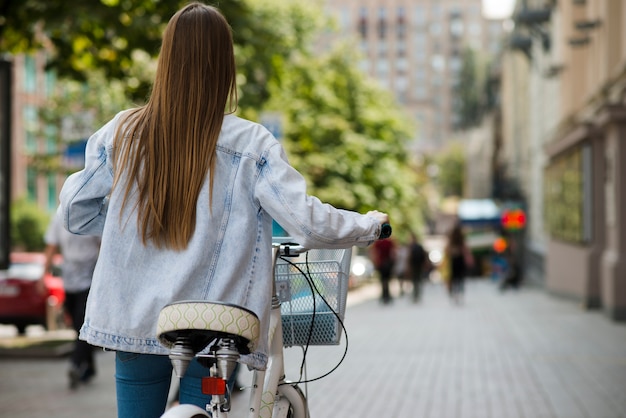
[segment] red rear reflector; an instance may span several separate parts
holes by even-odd
[[[206,395],[226,395],[226,380],[218,377],[202,377],[202,393]]]

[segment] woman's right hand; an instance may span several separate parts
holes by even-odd
[[[389,223],[389,218],[387,214],[385,213],[374,210],[375,211],[370,211],[365,214],[368,216],[370,216],[375,218],[381,225],[385,223]]]

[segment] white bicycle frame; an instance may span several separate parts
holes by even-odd
[[[308,409],[306,399],[300,390],[295,386],[285,383],[282,321],[280,309],[280,303],[274,293],[270,321],[269,335],[270,351],[267,370],[263,371],[254,370],[253,381],[249,403],[248,418],[279,418],[288,416],[289,408],[293,408],[293,418],[308,418]],[[275,411],[277,415],[273,415]]]
[[[307,399],[297,385],[285,382],[283,333],[281,312],[280,308],[281,304],[276,293],[276,285],[274,276],[268,340],[269,344],[269,356],[266,370],[254,370],[248,408],[246,418],[309,418]],[[211,412],[211,414],[194,405],[178,405],[166,411],[162,418],[192,418],[201,417],[228,418],[230,412],[224,410],[212,399],[211,403],[207,405],[206,410]],[[273,244],[273,265],[275,265],[279,255],[279,245]],[[303,253],[307,250],[299,246],[290,246],[290,250],[295,254]]]

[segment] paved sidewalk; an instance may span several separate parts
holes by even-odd
[[[398,298],[390,305],[378,304],[378,286],[369,286],[351,293],[346,318],[349,346],[347,357],[341,366],[329,376],[308,385],[311,416],[315,418],[360,418],[366,416],[398,418],[501,418],[516,417],[539,418],[626,418],[626,325],[614,323],[599,313],[584,311],[575,304],[548,296],[536,289],[523,289],[518,292],[499,293],[491,282],[468,282],[464,304],[452,304],[440,285],[425,286],[423,301],[418,304],[409,303],[408,297]],[[93,383],[74,392],[67,390],[65,358],[39,359],[0,357],[0,417],[22,418],[55,417],[115,417],[115,403],[112,353],[100,353],[98,357],[99,374]],[[309,348],[308,378],[313,378],[331,369],[342,356],[345,338],[339,346]],[[301,352],[299,348],[287,349],[287,374],[293,381],[297,376]],[[250,375],[246,370],[240,377],[242,383],[247,383]],[[247,401],[241,393],[236,399]]]
[[[391,306],[382,306],[374,300],[353,307],[348,313],[349,355],[338,371],[320,383],[310,385],[311,416],[353,418],[366,416],[442,418],[503,418],[510,417],[607,418],[626,417],[626,326],[612,322],[597,312],[585,312],[573,303],[553,298],[538,290],[524,289],[518,292],[501,293],[488,281],[468,283],[464,305],[452,305],[442,286],[427,285],[422,303],[414,306],[406,299],[398,300]],[[325,356],[321,355],[310,362],[324,361]],[[324,399],[330,392],[332,399]]]

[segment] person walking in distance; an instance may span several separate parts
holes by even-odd
[[[460,303],[464,292],[464,281],[469,271],[473,266],[474,262],[473,257],[465,241],[465,235],[460,224],[458,222],[451,230],[448,236],[448,241],[445,250],[445,256],[447,259],[449,282],[449,292],[450,296],[455,302]]]
[[[414,303],[418,302],[421,296],[421,288],[423,277],[423,273],[427,258],[425,250],[416,237],[415,233],[411,232],[409,245],[408,246],[408,261],[407,266],[408,274],[411,280],[413,288],[412,291],[412,299]]]
[[[97,236],[77,235],[72,234],[63,228],[62,219],[55,213],[48,227],[44,237],[46,244],[45,252],[46,260],[45,268],[46,273],[51,271],[54,257],[57,253],[61,253],[63,258],[62,275],[65,297],[64,308],[71,319],[73,329],[77,332],[77,336],[70,356],[69,385],[71,389],[76,389],[80,382],[85,383],[89,382],[96,374],[96,367],[92,345],[78,338],[78,334],[84,320],[87,298],[91,286],[93,274],[98,257],[101,239]],[[43,284],[43,277],[39,282]]]
[[[371,258],[375,268],[377,270],[381,284],[381,302],[384,304],[388,304],[392,302],[392,297],[390,293],[390,283],[396,259],[395,246],[394,241],[389,238],[377,241],[372,245],[371,252]]]
[[[290,165],[280,142],[263,126],[234,115],[237,102],[237,77],[231,27],[217,8],[193,1],[176,12],[165,27],[150,97],[145,105],[122,111],[90,137],[87,144],[84,169],[68,177],[60,193],[61,213],[66,228],[73,233],[102,235],[102,244],[79,338],[116,352],[115,369],[118,418],[151,418],[163,415],[173,372],[167,349],[158,343],[156,333],[159,311],[169,304],[185,300],[213,301],[241,306],[259,316],[261,337],[256,350],[239,360],[253,370],[267,369],[269,322],[272,293],[272,223],[273,219],[297,242],[308,249],[366,247],[381,237],[389,216],[376,210],[364,214],[335,208],[308,194],[304,177]],[[211,396],[202,394],[202,378],[206,371],[195,358],[180,381],[179,402],[204,408]]]

